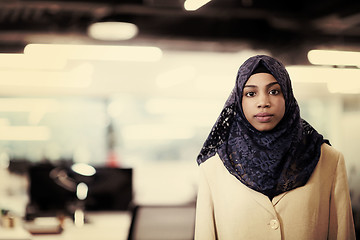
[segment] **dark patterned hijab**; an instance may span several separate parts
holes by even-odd
[[[197,160],[199,165],[217,153],[229,172],[248,187],[264,194],[271,198],[279,194],[301,186],[305,185],[315,168],[319,159],[321,151],[321,146],[326,140],[313,127],[300,117],[300,111],[296,100],[293,94],[290,78],[284,66],[274,58],[263,55],[257,55],[246,60],[240,67],[237,75],[236,84],[222,111],[203,146]],[[274,129],[262,132],[257,130],[247,121],[242,108],[242,98],[244,85],[260,64],[266,68],[280,84],[285,101],[285,113],[282,119]]]

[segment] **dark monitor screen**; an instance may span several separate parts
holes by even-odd
[[[56,167],[49,163],[42,163],[40,164],[35,164],[29,168],[29,196],[30,202],[27,208],[27,213],[34,214],[46,214],[50,215],[54,213],[65,212],[67,211],[67,206],[76,199],[75,192],[67,190],[58,185],[50,176],[50,172]]]
[[[85,209],[90,211],[113,210],[125,210],[129,209],[133,197],[132,168],[127,168],[96,167],[96,174],[86,179],[88,187],[88,194],[85,203]],[[72,211],[71,206],[77,201],[75,189],[66,189],[50,176],[52,171],[57,167],[49,163],[44,163],[32,165],[29,169],[29,204],[27,208],[27,212],[36,215],[52,214],[62,212],[66,214]],[[69,173],[67,177],[75,181],[79,181],[74,174],[68,169],[62,168]]]
[[[89,184],[89,189],[88,196],[86,202],[86,209],[91,211],[102,210],[128,210],[130,206],[133,197],[132,168],[120,168],[100,167],[96,167],[96,174],[92,178]]]

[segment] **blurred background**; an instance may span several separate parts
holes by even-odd
[[[37,176],[31,176],[29,170],[47,163],[50,178],[39,183],[64,179],[62,174],[78,185],[76,189],[60,181],[56,186],[65,188],[82,201],[79,184],[87,181],[71,176],[74,164],[85,164],[100,169],[131,169],[131,206],[152,206],[151,210],[135,207],[142,214],[153,211],[152,218],[167,207],[177,216],[182,213],[188,214],[184,219],[192,224],[197,190],[197,170],[196,157],[234,85],[238,68],[247,58],[256,54],[268,54],[282,61],[286,66],[292,79],[295,95],[301,108],[302,117],[309,122],[331,142],[334,147],[343,152],[346,162],[355,221],[358,228],[360,221],[360,162],[357,158],[360,154],[360,3],[354,0],[326,0],[297,2],[260,0],[214,0],[210,1],[172,0],[67,0],[51,1],[10,0],[0,2],[0,207],[4,217],[9,212],[16,216],[25,217],[37,210],[30,207],[39,191],[32,190],[31,181],[38,181]],[[189,207],[188,211],[179,211],[173,207]],[[180,234],[167,239],[181,239]],[[115,206],[112,210],[125,210]],[[90,194],[92,185],[87,182]],[[119,189],[117,184],[111,191]]]

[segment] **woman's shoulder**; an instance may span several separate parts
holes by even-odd
[[[200,168],[205,174],[206,175],[212,176],[216,175],[220,172],[224,170],[224,165],[218,154],[215,154],[215,155],[211,157],[202,163],[200,164]]]
[[[325,143],[321,145],[321,155],[327,158],[336,159],[342,158],[343,156],[343,154],[338,150],[334,147]]]
[[[338,166],[339,162],[344,162],[344,158],[342,153],[334,147],[324,143],[323,145],[322,143],[321,149],[320,162],[328,166],[328,167],[332,167],[331,166],[335,168]]]
[[[200,167],[203,169],[211,169],[218,166],[220,162],[221,164],[222,162],[222,161],[217,153],[215,155],[207,159],[207,160],[200,164]]]

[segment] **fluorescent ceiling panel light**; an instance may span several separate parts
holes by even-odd
[[[57,107],[58,107],[58,103],[57,101],[52,99],[32,98],[0,98],[0,112],[31,112],[35,110],[36,109],[46,109],[46,111],[50,112],[54,112]]]
[[[42,126],[0,126],[0,140],[9,141],[42,141],[49,140],[50,138],[50,131],[48,127]]]
[[[328,65],[347,66],[360,66],[360,52],[345,51],[327,50],[310,50],[308,53],[308,59],[312,64],[319,65]]]
[[[184,2],[184,6],[185,10],[190,11],[194,11],[198,9],[206,4],[212,0],[187,0]]]
[[[154,62],[159,61],[162,57],[162,50],[156,47],[146,46],[126,46],[104,45],[78,45],[56,44],[29,44],[24,48],[24,53],[26,54],[38,56],[47,57],[47,58],[56,56],[57,57],[61,56],[67,59],[82,60],[124,61],[134,62]]]
[[[55,87],[78,88],[85,88],[91,85],[92,80],[93,66],[88,63],[79,66],[73,70],[69,72],[42,71],[0,71],[0,86],[12,86],[35,87]]]
[[[131,23],[121,22],[98,22],[90,25],[88,29],[88,34],[91,38],[99,40],[109,41],[126,40],[130,39],[136,36],[138,32],[138,29],[136,25]]]
[[[43,69],[49,69],[54,70],[52,69],[58,70],[62,69],[66,66],[66,62],[67,63],[65,58],[55,57],[57,58],[51,58],[51,60],[39,57],[24,55],[26,54],[0,54],[0,69],[24,69],[29,70],[36,69],[34,70]]]

